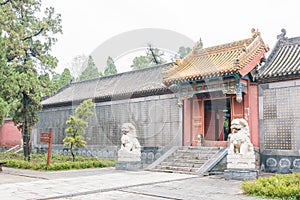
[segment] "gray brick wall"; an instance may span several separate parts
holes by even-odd
[[[122,123],[130,122],[130,123],[134,124],[137,130],[138,139],[142,146],[180,146],[182,143],[182,108],[177,106],[177,99],[172,95],[160,95],[162,96],[157,96],[116,101],[97,103],[93,115],[89,120],[89,127],[87,128],[85,138],[87,142],[87,145],[106,146],[119,146],[121,135],[120,130]],[[33,145],[36,146],[44,145],[39,143],[39,132],[45,132],[52,128],[54,133],[53,142],[56,145],[62,145],[62,139],[66,136],[65,131],[67,127],[65,122],[74,111],[77,106],[70,106],[66,107],[62,107],[47,109],[39,113],[39,121],[33,130]]]
[[[260,165],[262,171],[281,173],[300,172],[300,126],[299,122],[300,118],[300,91],[299,80],[291,80],[293,81],[288,81],[273,83],[268,83],[259,85],[259,108],[260,130]]]

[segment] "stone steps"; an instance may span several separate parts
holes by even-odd
[[[172,173],[181,173],[196,174],[197,170],[207,162],[207,160],[211,159],[214,155],[218,153],[220,149],[217,147],[180,147],[180,148],[163,161],[153,169],[150,170],[152,171],[156,171]]]
[[[175,170],[177,171],[165,169],[160,169],[154,168],[156,169],[153,169],[150,171],[159,172],[173,173],[188,174],[198,174],[195,172],[185,171]]]
[[[194,167],[197,168],[195,167],[199,168],[200,167],[205,163],[202,161],[197,163],[189,162],[163,162],[162,161],[161,166],[169,166],[184,167]]]
[[[187,163],[202,164],[208,159],[180,159],[176,158],[178,159],[168,159],[164,161],[166,162],[181,163],[179,162]]]
[[[184,160],[186,161],[189,160],[195,161],[200,160],[206,160],[210,158],[211,158],[211,155],[212,157],[215,153],[214,154],[196,155],[186,155],[184,156],[180,155],[176,155],[176,157],[169,157],[168,159],[169,161]]]

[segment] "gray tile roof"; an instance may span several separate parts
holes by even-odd
[[[268,58],[265,64],[259,71],[259,82],[268,82],[281,80],[294,78],[296,77],[300,77],[300,37],[289,38],[285,37],[285,30],[283,29],[281,35],[278,35],[278,40],[274,48]]]
[[[74,82],[69,84],[64,87],[53,96],[46,99],[42,101],[42,106],[53,106],[61,104],[63,105],[84,100],[85,99],[92,98],[96,101],[105,101],[117,99],[125,99],[134,97],[151,95],[156,94],[166,93],[170,92],[166,86],[162,82],[162,78],[161,71],[169,66],[169,64],[161,65],[140,70],[137,70],[118,74],[84,81],[78,82]]]

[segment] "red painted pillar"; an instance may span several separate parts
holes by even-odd
[[[183,145],[186,146],[190,146],[191,144],[191,139],[192,141],[191,134],[192,131],[191,126],[191,120],[192,112],[191,114],[192,109],[192,105],[191,102],[193,102],[189,99],[185,99],[183,103],[184,109],[183,117],[184,125],[184,130]]]
[[[251,125],[250,128],[251,141],[255,147],[259,147],[259,119],[258,112],[259,114],[258,99],[258,88],[257,83],[250,83],[249,86],[249,92],[248,96],[249,102],[249,121]]]
[[[259,138],[258,111],[258,88],[257,83],[252,83],[249,81],[248,80],[247,87],[247,93],[248,94],[244,95],[244,119],[246,119],[249,125],[251,141],[255,147],[259,147]]]
[[[244,98],[243,101],[239,103],[236,101],[236,97],[234,96],[232,96],[231,103],[232,101],[231,111],[232,115],[231,113],[231,122],[233,119],[240,118],[244,118],[244,112],[243,114],[244,108],[243,110],[244,104],[243,106],[244,102]]]

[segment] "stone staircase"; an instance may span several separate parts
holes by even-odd
[[[23,151],[23,146],[21,145],[18,145],[14,146],[7,150],[6,152],[11,152],[18,153],[22,151]]]
[[[201,173],[203,172],[199,172],[199,170],[204,172],[206,170],[201,170],[201,166],[202,168],[205,166],[214,161],[214,157],[218,156],[219,155],[221,151],[219,147],[192,147],[188,146],[190,147],[180,147],[175,151],[167,157],[165,159],[161,160],[161,162],[151,169],[147,170],[161,172],[177,173],[181,173],[196,174]]]

